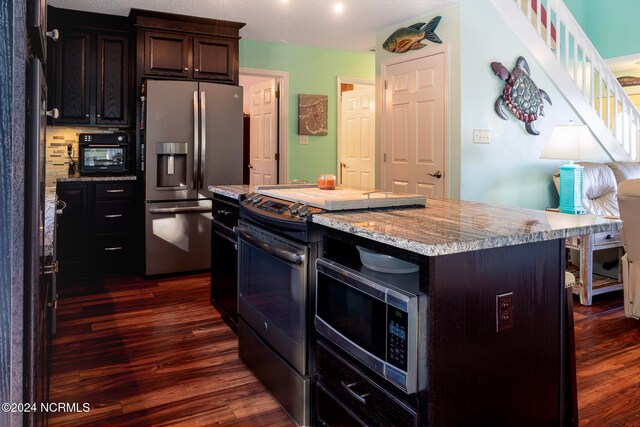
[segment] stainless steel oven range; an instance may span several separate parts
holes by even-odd
[[[321,211],[310,206],[251,193],[240,205],[240,218],[236,232],[238,236],[238,312],[239,357],[263,383],[298,425],[310,425],[313,421],[312,382],[315,366],[313,318],[315,302],[315,275],[313,271],[316,260],[322,249],[321,237],[307,220],[308,215]]]

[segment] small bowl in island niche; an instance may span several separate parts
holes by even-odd
[[[365,267],[378,272],[398,274],[411,273],[419,271],[419,266],[397,258],[387,255],[378,253],[367,249],[360,246],[356,246],[359,252],[361,262]]]

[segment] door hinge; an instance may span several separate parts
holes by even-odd
[[[387,153],[384,153],[383,156],[383,162],[385,162],[386,164],[387,158]]]
[[[275,153],[275,160],[277,161],[281,160],[280,159],[279,153]]]
[[[384,89],[386,90],[388,88],[388,84],[387,80],[384,80]]]
[[[280,97],[280,92],[281,91],[277,90],[276,89],[275,94],[276,99],[279,99]]]

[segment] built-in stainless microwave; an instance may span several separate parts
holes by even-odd
[[[318,333],[360,361],[365,365],[405,392],[411,394],[426,388],[427,378],[427,296],[418,289],[418,273],[406,274],[379,273],[362,267],[351,268],[325,258],[319,258],[316,263],[316,305],[315,326]]]
[[[127,135],[123,133],[116,133],[112,134],[79,134],[79,159],[80,171],[82,174],[105,173],[123,173],[127,171],[128,157],[128,148]]]

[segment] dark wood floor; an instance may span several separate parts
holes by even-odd
[[[574,317],[576,336],[576,349],[579,411],[580,426],[640,426],[640,321],[624,317],[622,290],[595,297],[592,307],[582,306],[576,302],[574,306]]]
[[[184,425],[293,425],[278,405],[238,358],[236,337],[209,303],[209,274],[149,280],[140,277],[115,278],[85,283],[83,287],[61,290],[58,308],[58,331],[54,341],[50,400],[54,402],[89,403],[92,409],[88,412],[51,414],[50,424],[54,426],[123,425],[137,426]]]
[[[209,275],[198,275],[148,280],[141,277],[122,277],[87,283],[75,289],[62,290],[58,310],[58,332],[54,340],[51,388],[51,400],[55,402],[89,402],[91,410],[85,413],[52,413],[51,425],[129,425],[133,426],[166,425],[293,425],[283,411],[237,357],[236,337],[209,304]],[[574,312],[575,322],[580,426],[640,426],[640,322],[624,318],[621,291],[596,298],[592,307],[585,307],[576,302]]]

